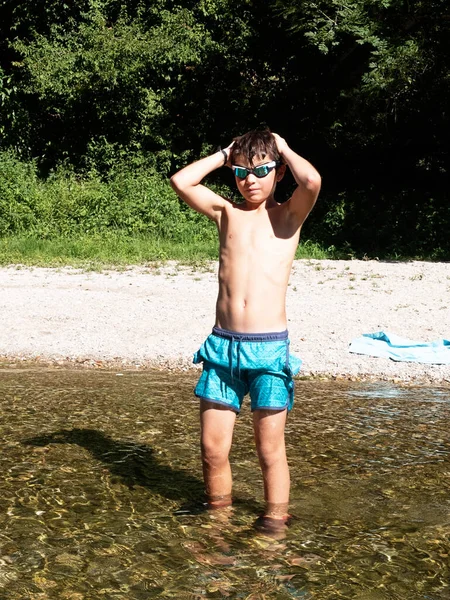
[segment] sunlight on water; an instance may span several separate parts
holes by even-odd
[[[232,454],[236,501],[233,509],[211,513],[200,512],[203,489],[199,456],[197,403],[192,393],[196,374],[112,372],[3,369],[0,373],[1,494],[0,499],[0,600],[194,599],[211,598],[274,599],[450,600],[450,444],[449,440],[450,392],[448,388],[410,388],[376,384],[297,381],[296,404],[287,424],[287,444],[292,480],[292,525],[284,539],[272,539],[254,531],[253,524],[263,506],[262,483],[253,443],[250,412],[247,407],[238,419]]]

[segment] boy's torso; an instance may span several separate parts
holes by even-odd
[[[285,297],[292,263],[298,243],[300,228],[289,215],[286,205],[273,205],[270,209],[263,206],[256,210],[249,210],[231,203],[226,205],[218,224],[220,243],[219,288],[216,311],[216,325],[225,329],[243,332],[257,332],[280,331],[286,329]]]

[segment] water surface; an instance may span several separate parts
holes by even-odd
[[[207,514],[198,510],[203,491],[198,443],[199,432],[197,402],[192,396],[195,374],[113,372],[3,369],[0,373],[1,494],[0,499],[0,600],[71,600],[177,598],[300,599],[450,600],[450,445],[449,441],[450,393],[448,388],[407,388],[378,384],[297,381],[296,405],[287,425],[287,445],[292,478],[291,511],[295,518],[285,539],[273,539],[256,532],[252,523],[263,508],[262,483],[253,443],[250,411],[246,408],[238,419],[232,455],[236,502],[234,510]]]

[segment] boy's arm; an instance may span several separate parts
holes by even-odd
[[[294,191],[288,203],[288,211],[296,217],[302,225],[315,203],[321,187],[321,178],[318,172],[310,163],[295,152],[290,148],[286,141],[277,134],[273,134],[275,138],[278,150],[283,160],[289,167],[298,186]]]
[[[216,222],[219,220],[222,209],[227,201],[200,183],[209,173],[227,164],[229,160],[230,150],[230,145],[222,151],[219,151],[187,166],[172,176],[170,181],[172,187],[181,198],[190,206],[197,211],[205,215]],[[225,152],[228,158],[225,159]]]

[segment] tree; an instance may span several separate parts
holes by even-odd
[[[328,234],[328,238],[341,244],[346,240],[351,246],[368,249],[386,248],[430,252],[439,249],[449,253],[450,247],[445,231],[450,219],[448,196],[448,164],[449,46],[447,42],[450,20],[447,4],[442,0],[422,1],[411,3],[401,0],[319,0],[315,2],[278,0],[277,6],[292,37],[309,43],[316,51],[315,64],[323,79],[323,84],[318,86],[322,114],[321,123],[325,143],[332,151],[328,158],[334,164],[327,174],[336,183],[330,191],[330,200],[325,207],[330,226],[339,228],[339,235]]]
[[[448,182],[449,31],[450,16],[444,0],[313,0],[179,0],[86,0],[62,5],[54,0],[25,2],[4,1],[0,6],[0,126],[2,147],[12,147],[24,158],[36,158],[44,173],[64,162],[79,172],[95,171],[105,175],[125,161],[166,175],[212,148],[249,129],[265,124],[283,135],[317,166],[324,178],[321,199],[305,227],[305,233],[323,243],[370,252],[450,253],[447,230],[450,224]],[[281,191],[287,196],[294,181],[287,179]],[[227,181],[225,170],[216,176]]]

